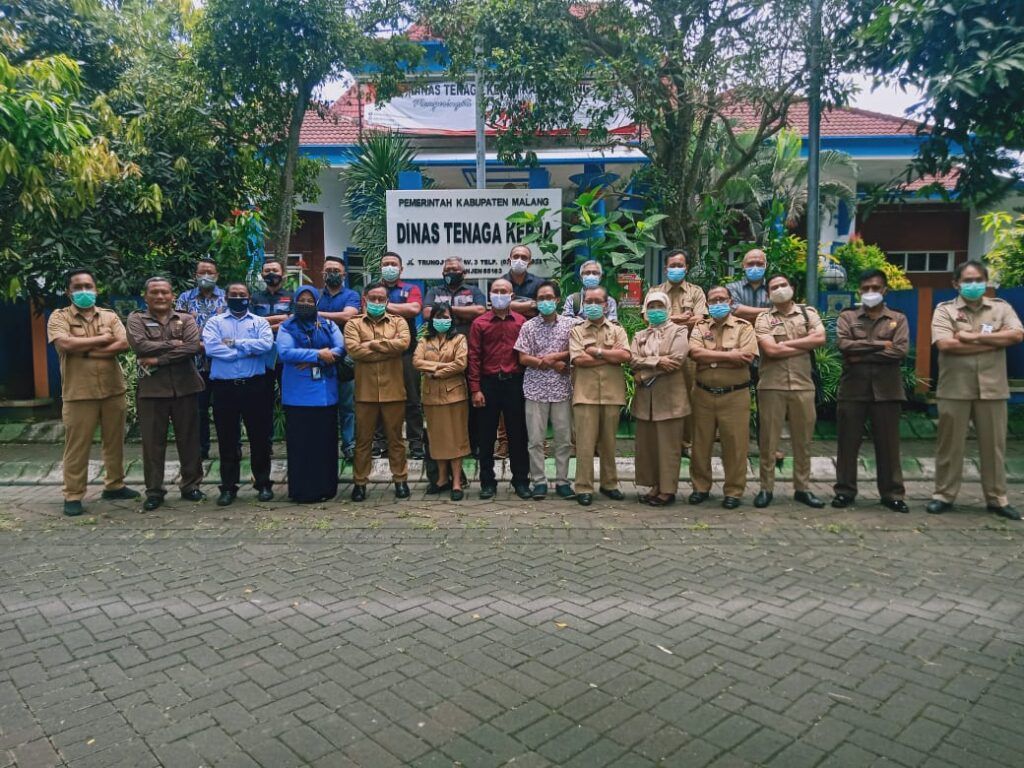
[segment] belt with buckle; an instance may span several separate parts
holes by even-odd
[[[221,383],[236,386],[245,385],[256,382],[264,378],[263,376],[254,376],[250,377],[233,379],[221,379],[213,380]]]
[[[495,374],[486,374],[485,377],[502,381],[514,379],[522,377],[522,372],[500,372]]]
[[[713,387],[707,386],[699,382],[696,382],[699,387],[710,394],[717,395],[727,394],[739,390],[749,388],[750,382],[749,381],[745,383],[726,387]]]

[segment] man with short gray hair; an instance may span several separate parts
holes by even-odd
[[[600,287],[603,275],[603,268],[597,260],[587,260],[580,265],[579,272],[582,288],[579,292],[567,296],[564,305],[562,314],[568,317],[585,319],[583,308],[583,294],[586,289]],[[608,295],[606,310],[606,318],[613,322],[617,322],[617,303],[613,296]]]

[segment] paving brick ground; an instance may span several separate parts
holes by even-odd
[[[0,487],[0,767],[295,766],[680,766],[1021,766],[1024,753],[1024,525],[1005,523],[980,509],[978,485],[968,483],[962,510],[937,518],[923,514],[929,484],[911,485],[912,515],[897,515],[870,503],[840,512],[779,504],[765,511],[679,506],[663,510],[599,501],[590,511],[562,502],[525,503],[503,494],[494,502],[427,501],[418,487],[411,502],[396,504],[385,486],[375,486],[367,505],[238,504],[228,509],[177,502],[146,516],[132,505],[92,503],[93,516],[70,521],[59,516],[59,488],[49,486]]]

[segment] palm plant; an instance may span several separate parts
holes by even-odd
[[[806,212],[808,199],[807,194],[808,162],[801,156],[802,138],[798,132],[784,129],[763,145],[743,175],[732,179],[723,190],[723,195],[729,205],[754,225],[752,234],[757,235],[756,225],[764,220],[774,204],[781,204],[783,214],[778,224],[790,229],[795,228]],[[832,214],[843,201],[852,210],[856,204],[856,189],[846,182],[834,178],[820,182],[821,206]],[[848,154],[832,150],[825,150],[820,153],[820,168],[823,176],[828,176],[830,171],[848,171],[855,175],[857,166]],[[753,136],[747,132],[736,137],[740,147],[748,146]]]
[[[398,176],[400,172],[421,170],[414,160],[415,150],[404,137],[394,133],[379,132],[366,135],[360,142],[358,157],[340,173],[346,186],[344,203],[353,226],[352,237],[363,255],[365,275],[379,273],[380,261],[387,248],[386,209],[386,191],[398,188]],[[433,179],[423,176],[423,188],[431,188],[434,184]]]

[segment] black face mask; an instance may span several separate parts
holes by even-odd
[[[264,275],[263,279],[267,286],[271,287],[275,287],[282,282],[282,276],[273,272],[268,274]]]
[[[227,297],[227,304],[229,309],[233,314],[242,315],[247,312],[250,304],[249,298],[243,297]]]
[[[443,279],[446,285],[452,287],[460,285],[464,278],[464,274],[461,272],[457,272],[453,273],[447,273],[443,275]]]
[[[317,315],[317,308],[315,305],[297,304],[294,309],[294,313],[299,320],[306,321],[312,321],[316,319]]]
[[[325,273],[324,280],[325,285],[332,288],[336,288],[341,286],[343,281],[343,277],[340,273]]]

